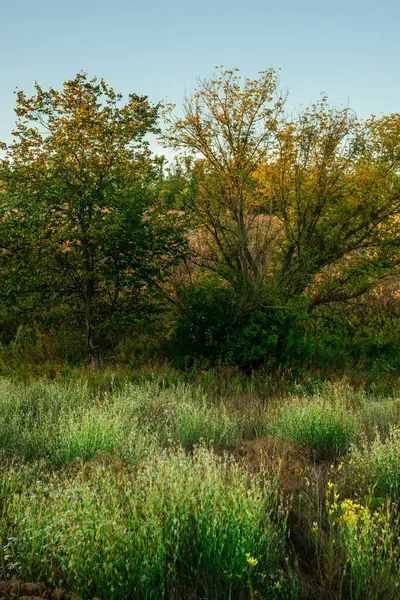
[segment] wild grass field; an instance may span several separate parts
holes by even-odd
[[[129,69],[121,69],[123,95],[102,78],[80,69],[73,78],[65,71],[59,89],[43,87],[30,71],[26,89],[15,88],[15,122],[0,149],[0,599],[164,600],[400,600],[400,112],[360,114],[346,103],[332,104],[325,92],[308,105],[289,102],[277,68],[258,69],[249,78],[236,67],[216,66],[209,77],[200,77],[180,106],[147,95],[139,80],[140,94],[132,93]]]
[[[245,385],[234,381],[222,388],[205,383],[187,383],[167,377],[152,381],[120,382],[107,372],[99,386],[83,376],[55,381],[0,379],[1,523],[1,572],[0,597],[76,598],[110,600],[139,598],[194,599],[323,598],[392,599],[400,598],[400,527],[398,509],[400,494],[400,395],[395,391],[385,397],[376,390],[356,390],[347,380],[295,388],[284,394],[262,392],[249,379]]]

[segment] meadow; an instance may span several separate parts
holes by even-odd
[[[106,371],[95,379],[81,374],[53,381],[42,379],[19,381],[8,376],[0,379],[0,437],[1,467],[0,499],[1,571],[0,596],[4,598],[32,597],[122,600],[135,598],[198,599],[315,598],[394,599],[400,596],[400,562],[398,501],[400,496],[400,396],[395,389],[389,394],[372,389],[357,389],[344,378],[331,383],[320,380],[279,390],[252,377],[221,382],[212,375],[205,374],[196,382],[187,383],[174,374],[128,381]]]
[[[81,71],[56,89],[36,82],[33,93],[16,88],[15,125],[8,143],[0,142],[0,598],[111,600],[400,599],[400,276],[400,113],[359,116],[346,103],[335,106],[324,93],[308,106],[287,104],[278,69],[266,68],[250,80],[236,68],[219,67],[187,94],[180,108],[133,92],[124,98],[103,79]],[[167,155],[154,154],[151,140],[156,140]]]

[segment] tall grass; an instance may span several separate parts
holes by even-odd
[[[55,382],[36,381],[16,382],[0,378],[0,539],[3,552],[3,572],[9,576],[44,581],[78,591],[83,597],[116,598],[216,599],[295,598],[368,598],[363,576],[375,598],[395,598],[400,585],[400,564],[397,547],[400,528],[395,504],[400,496],[400,460],[399,399],[395,392],[390,399],[355,390],[345,381],[329,384],[320,381],[297,387],[295,395],[267,397],[260,382],[234,379],[225,387],[214,373],[205,386],[176,377],[153,377],[123,382],[107,372],[102,379],[76,377]],[[328,507],[323,500],[327,477],[333,478],[341,499],[332,497]],[[296,564],[295,549],[298,553],[300,590],[293,572]],[[313,581],[302,571],[312,569]]]
[[[269,429],[272,434],[284,441],[289,441],[303,450],[310,450],[314,452],[317,458],[322,460],[331,459],[347,451],[351,443],[355,440],[357,431],[357,424],[354,412],[342,402],[335,399],[330,400],[320,396],[315,396],[311,398],[299,398],[282,403],[278,408],[270,424]]]
[[[400,430],[398,426],[393,426],[390,430],[386,438],[377,432],[375,438],[371,441],[365,438],[358,446],[355,446],[346,471],[346,476],[350,485],[357,486],[362,490],[373,489],[376,496],[383,496],[390,495],[397,503],[400,498]]]
[[[101,465],[93,465],[90,473],[81,470],[72,476],[57,477],[46,483],[37,483],[31,492],[15,497],[10,514],[16,533],[9,544],[7,556],[21,578],[52,579],[54,584],[64,586],[73,581],[76,590],[85,597],[97,597],[106,599],[151,598],[296,598],[297,586],[286,555],[286,513],[273,480],[250,478],[236,465],[220,459],[204,448],[195,450],[192,458],[179,451],[168,457],[158,457],[148,462],[138,471],[124,470],[116,472]]]
[[[176,443],[188,450],[201,443],[221,451],[234,448],[240,441],[253,436],[264,429],[265,411],[257,409],[246,411],[233,411],[221,400],[215,402],[199,387],[180,384],[161,390],[156,383],[146,382],[124,385],[113,393],[101,391],[96,393],[86,384],[79,381],[71,383],[12,383],[0,378],[0,449],[28,460],[45,458],[56,466],[61,466],[76,458],[92,459],[98,452],[114,453],[126,460],[136,460],[149,445],[149,451],[156,446],[168,447],[172,443]]]

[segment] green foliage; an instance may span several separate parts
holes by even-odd
[[[325,501],[325,507],[327,519],[325,532],[315,520],[310,536],[314,539],[318,563],[319,576],[327,590],[334,590],[335,597],[340,599],[351,598],[355,600],[379,599],[384,598],[389,600],[398,598],[400,582],[398,577],[400,565],[400,549],[396,538],[399,526],[399,521],[393,506],[385,500],[381,506],[377,506],[374,498],[368,495],[360,501],[347,498],[341,499],[333,483],[328,480]]]
[[[310,358],[312,347],[306,337],[305,324],[307,320],[306,302],[292,301],[283,306],[261,307],[247,312],[242,322],[237,327],[229,346],[228,356],[233,362],[246,369],[250,366],[255,366],[269,362],[271,366],[281,365],[285,366],[297,363],[307,363]]]
[[[349,109],[331,109],[325,96],[292,119],[285,113],[276,70],[261,71],[255,80],[246,79],[235,69],[218,72],[212,79],[200,81],[198,89],[186,101],[180,118],[166,106],[164,143],[184,152],[169,161],[151,154],[147,136],[159,132],[160,104],[151,104],[146,96],[130,94],[126,101],[102,80],[79,73],[74,79],[65,81],[61,90],[45,90],[36,82],[33,97],[17,91],[15,130],[0,165],[0,343],[9,345],[21,325],[77,338],[62,349],[63,358],[76,361],[84,353],[97,368],[105,358],[137,365],[165,353],[167,338],[174,338],[169,350],[176,363],[187,366],[203,359],[214,364],[228,362],[246,371],[263,366],[288,369],[298,373],[304,366],[331,367],[343,373],[349,361],[370,377],[383,380],[382,371],[393,374],[399,371],[400,338],[396,308],[396,279],[399,260],[399,114],[359,121]],[[175,327],[171,327],[167,301],[177,308]],[[389,296],[378,285],[389,276],[391,289]],[[6,372],[5,359],[0,355],[0,372]],[[10,355],[15,365],[15,344]]]
[[[269,428],[272,433],[282,440],[289,441],[300,448],[314,451],[317,458],[323,460],[332,459],[339,455],[347,452],[351,444],[355,439],[357,431],[357,424],[355,416],[352,410],[340,401],[330,400],[323,396],[315,396],[311,398],[298,399],[283,403],[277,410],[275,417],[272,421]]]
[[[354,447],[348,469],[348,474],[349,478],[356,482],[362,489],[373,487],[377,495],[390,495],[397,501],[400,497],[400,431],[397,425],[391,427],[385,439],[378,432],[372,442],[365,440],[358,446]]]
[[[141,297],[178,262],[186,247],[182,217],[167,211],[157,197],[154,185],[156,174],[145,136],[157,130],[159,106],[152,106],[145,97],[130,95],[127,104],[120,106],[122,98],[102,80],[90,80],[81,72],[74,80],[66,81],[61,92],[52,89],[45,91],[36,83],[36,96],[28,99],[23,92],[18,92],[16,111],[18,117],[14,137],[0,166],[8,190],[0,205],[0,269],[3,275],[0,290],[4,302],[17,303],[26,314],[61,304],[75,309],[76,327],[84,332],[90,357],[99,367],[102,342],[106,333],[116,327],[122,329],[135,309],[142,306]]]
[[[14,336],[7,345],[0,343],[0,375],[3,375],[2,370],[6,372],[17,371],[20,366],[25,365],[30,365],[33,370],[35,365],[52,364],[53,368],[57,368],[57,362],[60,367],[62,362],[71,364],[79,362],[82,358],[83,351],[82,344],[79,344],[76,339],[69,330],[59,330],[57,334],[54,330],[49,332],[41,328],[35,323],[25,325],[20,324],[17,329]]]
[[[356,369],[369,371],[378,377],[380,372],[388,373],[398,371],[400,365],[399,361],[400,339],[399,320],[395,298],[390,298],[394,306],[387,306],[384,301],[379,302],[371,298],[360,307],[356,303],[354,306],[340,307],[328,314],[321,313],[309,321],[310,328],[309,336],[316,340],[317,353],[314,360],[322,362],[330,362],[336,369],[341,368],[347,362],[351,361]]]
[[[302,301],[292,301],[283,306],[268,299],[265,304],[258,299],[252,307],[250,301],[243,298],[238,291],[223,285],[215,278],[209,277],[187,287],[179,293],[181,309],[177,317],[173,343],[174,349],[178,356],[196,358],[203,357],[212,361],[225,360],[246,370],[264,364],[274,365],[279,364],[283,365],[309,358],[311,347],[306,339],[304,326],[307,316],[306,303]]]
[[[202,154],[193,171],[197,181],[196,193],[189,198],[188,208],[199,224],[202,243],[197,248],[202,264],[231,285],[239,281],[245,293],[273,279],[284,299],[307,295],[314,307],[357,298],[376,285],[380,279],[396,271],[399,261],[399,160],[400,119],[398,113],[378,119],[358,120],[349,108],[331,108],[325,96],[291,118],[284,112],[282,95],[277,91],[278,83],[277,72],[272,69],[260,72],[256,80],[246,79],[236,70],[220,70],[210,79],[201,80],[197,89],[185,101],[183,115],[179,117],[167,110],[165,142],[189,155]]]
[[[222,287],[214,279],[208,279],[201,284],[190,285],[179,293],[179,297],[182,308],[178,314],[173,343],[178,353],[184,356],[186,355],[197,358],[203,355],[214,360],[225,355],[226,340],[229,336],[233,325],[232,291],[228,288]]]
[[[59,585],[72,580],[80,594],[107,599],[193,597],[193,593],[204,595],[208,598],[247,598],[256,595],[272,598],[296,598],[296,583],[285,558],[286,516],[273,482],[250,479],[236,467],[218,459],[211,453],[199,448],[191,459],[179,451],[169,458],[157,458],[149,462],[138,473],[123,471],[118,474],[103,465],[93,466],[90,472],[78,472],[75,476],[58,478],[44,484],[37,483],[33,490],[15,501],[12,514],[17,534],[9,548],[9,559],[15,562],[22,577],[34,577],[40,570],[43,578],[49,578]]]

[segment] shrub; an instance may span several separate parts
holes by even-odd
[[[328,482],[326,497],[327,532],[321,531],[317,522],[313,523],[312,534],[315,540],[320,574],[326,581],[330,589],[337,589],[336,598],[350,598],[356,600],[378,600],[382,598],[396,600],[399,596],[400,580],[399,576],[400,560],[400,550],[397,537],[399,524],[398,519],[394,516],[392,507],[388,503],[377,508],[373,497],[367,496],[361,502],[347,498],[341,500],[332,482]]]
[[[330,459],[347,451],[351,442],[356,436],[357,426],[355,417],[351,410],[338,401],[333,400],[329,401],[319,396],[310,399],[305,398],[287,402],[278,408],[275,418],[270,426],[270,432],[281,440],[288,441],[301,448],[314,451],[318,459]]]
[[[203,357],[213,362],[225,360],[246,370],[268,363],[269,365],[284,364],[299,361],[303,363],[309,359],[311,348],[305,334],[304,322],[307,318],[307,306],[304,300],[297,300],[286,303],[270,292],[264,299],[258,292],[253,299],[247,297],[244,302],[242,289],[238,290],[225,286],[215,277],[209,277],[191,285],[180,291],[181,310],[177,317],[173,341],[173,350],[183,363]]]
[[[188,286],[179,292],[179,298],[181,305],[181,309],[177,317],[172,345],[174,353],[181,359],[191,360],[202,357],[215,361],[220,358],[224,358],[226,354],[226,345],[234,326],[234,307],[232,290],[219,284],[218,280],[211,277],[200,282]]]
[[[365,440],[358,446],[354,447],[347,471],[348,478],[362,487],[366,487],[373,486],[376,494],[381,495],[391,494],[396,500],[400,499],[400,428],[393,426],[390,430],[387,438],[383,440],[379,432],[371,443]]]
[[[169,458],[157,457],[137,473],[126,471],[113,472],[104,467],[93,468],[89,476],[87,471],[46,484],[36,484],[35,489],[14,502],[13,514],[16,533],[8,550],[10,561],[18,564],[19,577],[51,579],[57,586],[72,580],[78,592],[86,597],[96,596],[105,599],[193,597],[206,597],[211,599],[261,597],[290,599],[297,597],[297,585],[285,555],[286,513],[278,496],[274,482],[251,479],[236,466],[220,460],[204,449],[198,449],[192,459],[179,452]]]

